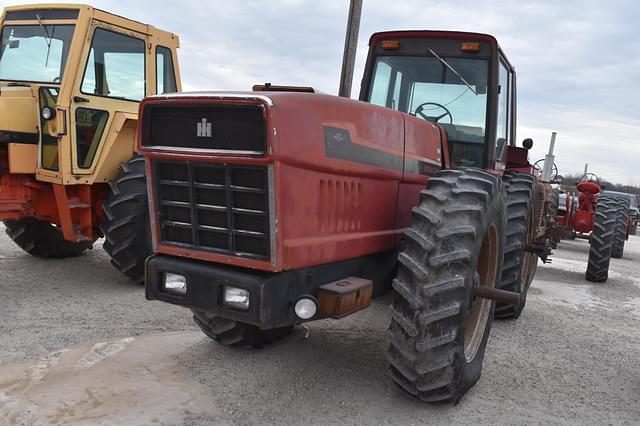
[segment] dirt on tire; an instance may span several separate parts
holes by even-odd
[[[104,221],[100,227],[105,239],[103,247],[110,256],[112,265],[122,273],[136,282],[142,282],[144,278],[144,263],[147,257],[152,253],[145,166],[144,158],[136,154],[132,159],[120,166],[121,170],[118,176],[109,183],[110,190],[107,198],[102,205],[105,217]]]
[[[536,190],[536,180],[533,175],[522,173],[510,173],[503,176],[503,181],[505,185],[507,222],[506,226],[504,260],[499,282],[497,287],[504,290],[520,293],[520,304],[496,304],[495,317],[503,319],[511,318],[515,319],[519,317],[525,305],[527,292],[533,278],[533,270],[536,265],[537,259],[535,254],[525,251],[526,245],[532,240],[535,226],[534,209]]]
[[[501,179],[481,170],[472,169],[442,171],[428,181],[426,189],[421,192],[419,206],[413,209],[413,225],[404,233],[407,241],[405,250],[399,255],[399,270],[393,286],[392,318],[390,328],[391,340],[387,357],[392,378],[401,389],[423,401],[432,402],[457,403],[462,397],[479,379],[486,345],[493,317],[493,302],[484,299],[476,306],[473,294],[476,285],[495,286],[503,257],[505,195]],[[491,236],[495,237],[493,251],[484,245]],[[493,274],[485,274],[485,269]]]

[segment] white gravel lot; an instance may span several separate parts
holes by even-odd
[[[257,351],[228,349],[217,345],[198,332],[186,310],[158,302],[145,301],[142,287],[130,283],[112,268],[101,246],[73,260],[48,260],[32,258],[13,245],[0,228],[0,424],[504,424],[640,424],[640,237],[630,237],[623,259],[613,259],[609,282],[596,285],[583,280],[589,244],[585,241],[562,241],[551,265],[540,265],[523,314],[518,321],[495,321],[485,356],[483,377],[456,407],[425,405],[408,398],[393,385],[385,370],[389,297],[377,300],[370,308],[341,321],[325,320],[309,324],[309,338],[302,328],[273,346]]]

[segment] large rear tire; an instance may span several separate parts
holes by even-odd
[[[267,330],[263,330],[256,326],[239,322],[213,315],[209,315],[201,312],[194,312],[193,319],[205,335],[218,342],[226,346],[253,348],[260,348],[270,344],[291,333],[293,326],[290,326]]]
[[[486,299],[474,298],[474,287],[479,286],[495,287],[503,258],[503,246],[505,197],[501,179],[484,171],[475,169],[443,170],[428,181],[426,190],[421,191],[419,206],[413,209],[413,221],[406,233],[406,248],[399,256],[399,270],[393,285],[392,319],[390,327],[391,341],[388,351],[391,378],[406,392],[424,401],[456,403],[479,380],[486,345],[493,317],[494,303]]]
[[[61,230],[57,227],[48,222],[39,220],[32,217],[26,217],[19,220],[10,220],[4,221],[7,235],[20,247],[26,252],[36,257],[49,258],[63,258],[77,256],[86,250],[92,247],[93,241],[72,242],[65,239]]]
[[[536,195],[536,181],[533,175],[522,173],[511,173],[503,176],[506,194],[506,207],[507,219],[505,239],[504,260],[497,287],[504,290],[520,293],[520,303],[516,305],[497,303],[495,313],[496,318],[504,319],[511,318],[515,319],[519,317],[526,303],[526,298],[535,270],[537,259],[536,254],[525,251],[526,246],[533,240],[535,229],[535,214],[534,210]]]
[[[627,236],[629,217],[630,212],[628,199],[624,198],[618,198],[616,201],[617,210],[616,219],[611,257],[614,258],[623,258],[624,247]]]
[[[585,277],[588,281],[597,282],[603,282],[607,280],[615,229],[617,210],[617,205],[615,200],[602,193],[598,198],[590,240],[590,247],[587,268]]]
[[[142,282],[144,278],[144,262],[152,251],[144,158],[136,153],[133,158],[120,166],[121,170],[117,178],[109,183],[110,191],[108,196],[102,205],[105,215],[105,219],[101,226],[101,230],[105,237],[104,248],[111,258],[112,265],[129,278],[136,282]]]

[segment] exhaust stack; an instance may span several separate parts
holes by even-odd
[[[553,155],[557,133],[554,131],[551,136],[550,146],[549,147],[549,151],[545,158],[543,169],[541,177],[541,181],[546,182],[551,182],[551,175],[553,171],[553,167],[555,159],[555,156]]]

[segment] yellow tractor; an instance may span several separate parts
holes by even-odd
[[[145,96],[181,91],[177,58],[178,36],[86,5],[62,4],[45,4],[7,7],[0,18],[0,220],[4,221],[7,234],[23,249],[34,256],[59,258],[77,255],[91,247],[98,237],[105,237],[104,247],[119,270],[136,281],[142,280],[145,259],[151,251],[144,160],[134,152],[139,103]]]

